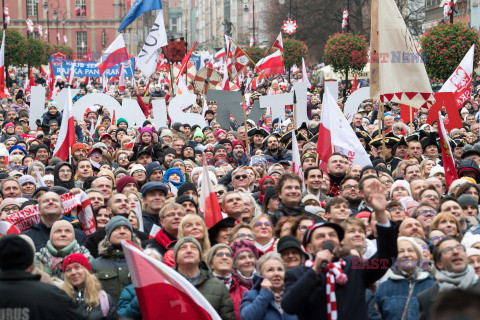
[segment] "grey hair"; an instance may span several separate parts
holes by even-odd
[[[151,255],[155,256],[156,259],[160,261],[162,260],[162,256],[155,248],[151,246],[147,246],[145,250],[144,248],[144,254],[151,256]]]
[[[257,264],[258,268],[259,275],[263,276],[263,264],[269,260],[278,260],[281,264],[285,271],[285,265],[283,259],[282,259],[280,254],[276,252],[269,252],[260,257]]]

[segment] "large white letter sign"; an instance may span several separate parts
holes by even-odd
[[[296,101],[296,127],[299,128],[302,124],[304,122],[308,125],[309,121],[307,113],[307,84],[304,82],[296,82],[292,84],[295,91]]]
[[[45,87],[41,86],[33,86],[31,89],[30,111],[29,118],[29,124],[30,128],[37,128],[36,121],[38,119],[42,120],[43,113],[45,112],[45,95],[46,91]]]
[[[152,110],[154,117],[155,129],[164,128],[168,126],[168,121],[166,104],[165,99],[156,99],[152,101]]]
[[[345,104],[344,109],[344,114],[349,123],[351,123],[353,119],[353,115],[355,115],[358,111],[358,109],[361,103],[366,100],[371,98],[370,97],[370,87],[364,87],[357,89],[355,92],[350,95]]]
[[[172,123],[177,122],[184,124],[187,123],[191,125],[191,126],[198,125],[202,128],[206,126],[206,123],[203,117],[199,114],[192,113],[188,113],[182,112],[185,108],[196,103],[196,95],[188,93],[186,94],[176,95],[171,101],[169,105],[169,114],[171,118]]]

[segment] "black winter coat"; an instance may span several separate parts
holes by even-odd
[[[342,270],[348,277],[348,281],[344,286],[336,284],[335,288],[337,304],[338,319],[350,319],[367,320],[367,307],[365,294],[367,287],[382,277],[392,264],[392,258],[397,257],[397,248],[396,241],[398,232],[394,225],[387,228],[377,225],[378,237],[378,251],[372,258],[365,260],[350,255],[344,258],[346,265]],[[299,266],[287,271],[285,278],[285,290],[282,301],[282,309],[289,314],[297,315],[299,320],[328,319],[326,293],[326,277],[324,273],[316,274],[313,269],[305,266]]]
[[[51,115],[48,111],[44,113],[42,117],[42,122],[41,126],[44,133],[47,134],[49,131],[49,122],[52,120],[56,120],[58,123],[59,127],[61,126],[62,118],[62,113],[58,111],[57,111],[55,115]]]
[[[37,252],[42,248],[46,246],[47,243],[50,238],[50,234],[51,228],[47,228],[47,226],[41,221],[37,224],[32,224],[31,228],[21,233],[28,236],[33,240],[35,246]],[[85,246],[87,239],[85,233],[81,230],[74,228],[75,238],[80,246]]]
[[[87,319],[81,309],[77,307],[72,299],[63,291],[55,286],[39,282],[41,275],[35,275],[19,270],[9,270],[0,273],[0,319],[60,320],[85,320]]]

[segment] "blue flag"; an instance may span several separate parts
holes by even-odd
[[[162,5],[161,0],[137,0],[133,6],[127,14],[123,20],[118,30],[120,32],[133,22],[136,18],[145,12],[153,10],[157,10],[162,9]]]

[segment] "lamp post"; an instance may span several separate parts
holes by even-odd
[[[255,32],[255,0],[252,0],[252,10],[253,12],[252,21],[253,19],[252,24],[253,29],[252,33],[253,41],[254,45],[256,43]],[[243,0],[241,1],[245,4],[244,9],[245,12],[249,12],[249,9],[247,5],[249,2],[249,0]]]
[[[49,23],[49,6],[46,1],[44,1],[43,6],[44,9],[46,13],[47,21],[47,39],[49,42],[50,38]]]
[[[40,0],[35,0],[36,8],[36,21],[37,27],[38,29],[39,21],[39,8],[38,3],[39,5]],[[38,32],[38,37],[39,39],[40,35]]]
[[[58,31],[58,14],[57,10],[54,10],[53,13],[53,17],[56,21],[56,38],[57,46],[59,42]]]

